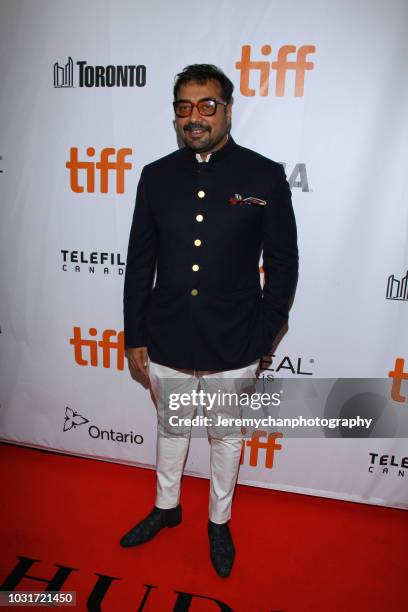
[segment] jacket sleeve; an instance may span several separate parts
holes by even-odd
[[[130,233],[127,255],[124,289],[124,320],[125,348],[135,348],[147,345],[145,322],[148,305],[153,283],[157,252],[157,239],[153,216],[149,205],[146,188],[146,172],[143,168],[137,190],[136,201]]]
[[[270,350],[273,342],[279,331],[288,320],[289,308],[289,303],[295,289],[298,275],[298,256],[296,223],[292,205],[290,188],[282,165],[279,164],[275,183],[271,199],[267,204],[264,211],[265,215],[263,230],[263,265],[265,282],[263,289],[263,306],[264,338],[266,350]]]

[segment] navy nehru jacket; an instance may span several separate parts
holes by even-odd
[[[283,167],[255,152],[239,146],[231,139],[219,150],[212,153],[208,163],[198,163],[194,151],[186,148],[178,150],[144,167],[139,182],[129,241],[124,290],[124,327],[126,348],[147,347],[150,360],[169,367],[202,370],[227,370],[244,367],[269,352],[277,334],[288,319],[289,303],[296,284],[298,269],[297,233],[290,192]],[[260,287],[259,260],[262,250],[265,285]],[[156,282],[153,288],[156,265],[157,269]]]

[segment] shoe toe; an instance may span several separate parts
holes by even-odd
[[[120,543],[121,547],[127,547],[134,546],[138,544],[143,542],[142,534],[140,532],[137,528],[135,528],[131,530],[121,538]]]
[[[215,562],[213,562],[214,568],[215,566],[216,571],[220,577],[227,577],[230,575],[232,568],[233,563],[229,560],[223,559],[222,560],[218,560]]]

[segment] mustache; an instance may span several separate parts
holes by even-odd
[[[210,131],[210,127],[197,122],[193,123],[192,121],[184,126],[184,131],[190,131],[196,129],[200,129],[208,131]]]

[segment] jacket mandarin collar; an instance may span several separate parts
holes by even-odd
[[[236,144],[230,134],[228,140],[222,148],[212,152],[209,160],[206,164],[212,165],[225,158],[229,156],[236,146]],[[197,164],[199,163],[196,158],[196,151],[187,147],[185,147],[181,150],[186,159],[189,159],[193,162]]]

